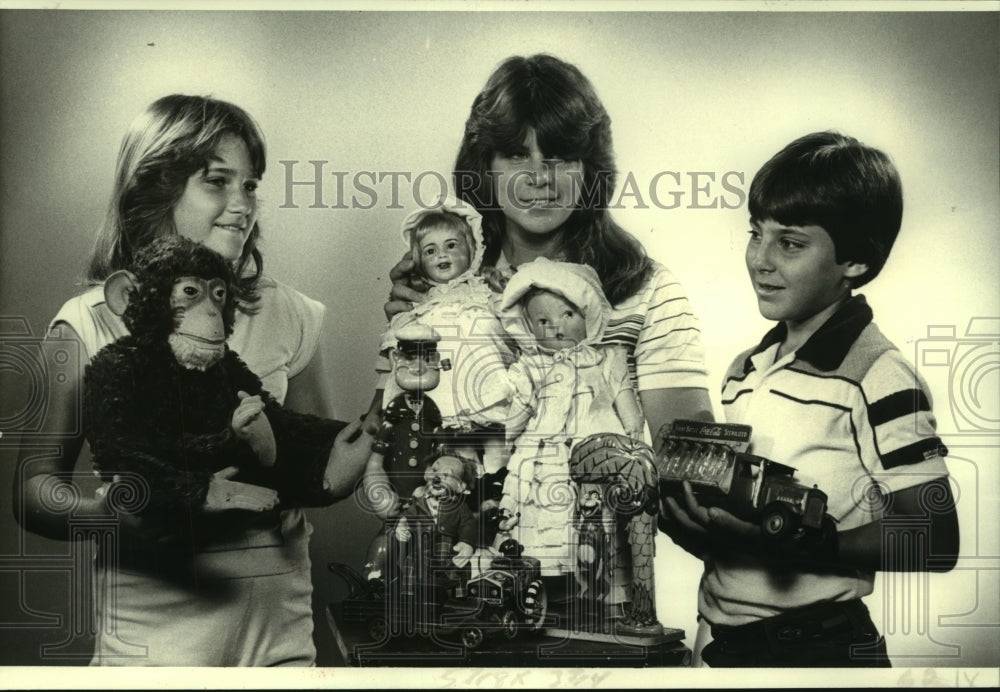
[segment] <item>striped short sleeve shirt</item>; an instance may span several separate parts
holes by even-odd
[[[629,374],[637,391],[683,387],[708,389],[707,373],[699,323],[681,284],[672,272],[661,264],[654,262],[652,275],[637,293],[614,306],[603,339],[603,343],[624,345],[628,353]]]
[[[828,512],[838,523],[838,530],[849,530],[878,519],[884,514],[886,495],[948,475],[943,457],[948,453],[936,433],[929,394],[921,377],[872,321],[872,312],[862,295],[850,300],[797,351],[776,361],[777,350],[785,335],[784,324],[770,331],[758,346],[738,356],[724,378],[722,399],[727,421],[752,425],[750,452],[795,467],[798,481],[817,486],[828,495]],[[787,609],[829,600],[847,600],[872,593],[874,573],[857,571],[771,574],[762,564],[744,556],[722,555],[707,563],[698,600],[701,614],[714,624],[736,625],[777,614]]]

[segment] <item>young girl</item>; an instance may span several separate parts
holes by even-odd
[[[610,309],[595,271],[589,266],[538,259],[523,265],[506,286],[501,306],[503,323],[519,344],[522,353],[509,371],[513,399],[507,432],[514,444],[499,509],[520,517],[512,532],[529,556],[540,559],[543,577],[572,573],[574,566],[568,546],[574,538],[570,532],[576,507],[568,465],[573,447],[584,438],[595,433],[624,433],[641,440],[643,420],[628,378],[623,349],[601,344]]]
[[[485,472],[495,472],[507,462],[502,447],[502,432],[507,406],[504,372],[513,359],[493,307],[500,297],[479,273],[483,254],[481,215],[469,205],[444,196],[429,208],[415,210],[403,221],[402,234],[420,276],[431,285],[425,299],[411,311],[394,315],[380,342],[380,354],[384,354],[396,346],[396,335],[400,329],[416,324],[432,327],[443,338],[437,346],[443,362],[439,383],[431,395],[441,414],[443,432],[451,438],[455,449],[468,458],[482,458]],[[382,410],[402,391],[393,378],[387,376],[388,360],[381,355],[377,367],[380,375],[376,401]],[[474,447],[484,448],[481,455]]]
[[[666,268],[647,257],[641,245],[612,220],[608,208],[616,178],[609,118],[590,82],[577,68],[552,56],[510,57],[497,68],[473,103],[455,166],[454,181],[458,196],[482,213],[486,248],[483,263],[509,276],[519,266],[538,257],[587,264],[595,269],[613,309],[602,342],[626,347],[630,377],[638,392],[645,418],[652,435],[674,418],[712,418],[704,356],[697,320],[679,282]],[[405,257],[389,274],[395,283],[385,312],[390,315],[404,311],[423,298],[409,277],[415,264]]]
[[[239,279],[236,291],[240,301],[230,345],[260,378],[265,388],[290,408],[328,416],[322,360],[316,348],[322,329],[323,305],[262,274],[255,190],[265,168],[265,142],[255,122],[241,109],[229,103],[196,96],[173,95],[159,99],[134,121],[122,143],[108,216],[98,234],[86,277],[99,284],[114,271],[131,265],[134,254],[160,234],[175,233],[203,243],[231,262]],[[95,665],[138,664],[186,666],[313,665],[316,656],[312,638],[311,582],[308,537],[312,530],[302,510],[285,510],[275,522],[268,513],[236,540],[209,546],[191,556],[190,550],[169,551],[149,540],[141,525],[118,524],[118,551],[98,554],[95,579],[96,638]],[[81,383],[74,381],[69,389],[52,392],[50,403],[55,435],[61,432],[62,456],[38,463],[27,449],[21,454],[17,516],[25,528],[57,539],[68,539],[68,513],[56,511],[46,489],[73,470],[84,436],[73,428]],[[52,322],[51,333],[77,340],[88,359],[105,345],[126,334],[125,327],[104,302],[102,286],[96,286],[65,304]],[[346,441],[359,429],[355,423],[341,432],[334,450],[342,473],[335,483],[337,495],[348,495],[368,459],[371,437],[363,433],[353,444]],[[107,513],[101,497],[82,500],[74,515]],[[238,492],[241,485],[220,477],[211,481]],[[181,537],[173,545],[190,543]]]

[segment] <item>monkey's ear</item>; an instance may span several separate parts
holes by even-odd
[[[122,316],[128,304],[130,295],[138,285],[135,275],[126,270],[119,270],[110,275],[106,280],[104,286],[105,301],[111,311],[118,316]]]

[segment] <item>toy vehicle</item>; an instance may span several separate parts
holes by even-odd
[[[344,621],[365,624],[370,638],[374,641],[381,641],[395,634],[433,633],[445,636],[455,636],[469,649],[477,649],[487,638],[498,635],[513,640],[521,630],[541,628],[547,609],[547,601],[538,560],[528,557],[520,557],[521,546],[514,541],[507,541],[501,548],[503,555],[492,560],[490,568],[465,584],[465,596],[448,598],[439,603],[431,601],[417,604],[411,575],[404,575],[401,581],[388,587],[383,579],[366,580],[353,568],[342,563],[329,563],[329,570],[344,579],[350,590],[340,607]]]
[[[470,580],[467,585],[467,599],[480,604],[472,616],[461,625],[461,640],[464,645],[473,649],[479,646],[489,634],[498,632],[508,639],[513,639],[521,628],[537,629],[543,624],[547,609],[547,598],[543,582],[540,577],[540,562],[534,558],[520,556],[522,548],[516,541],[507,540],[500,547],[503,556],[494,559],[489,570]]]
[[[762,457],[734,451],[728,444],[667,436],[655,459],[660,485],[665,493],[676,495],[683,480],[688,482],[700,503],[725,509],[745,521],[759,522],[764,537],[777,541],[789,538],[799,532],[834,530],[833,519],[826,515],[827,495],[816,487],[808,487],[794,480],[795,468]]]

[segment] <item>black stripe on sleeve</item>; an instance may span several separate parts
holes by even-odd
[[[733,403],[739,398],[745,394],[751,394],[754,390],[751,388],[738,390],[732,397],[727,399],[723,398],[721,402],[724,405],[728,405]]]
[[[946,456],[948,451],[939,438],[935,436],[923,439],[882,456],[883,467],[887,470],[899,466],[918,463],[935,456]]]
[[[870,424],[875,427],[895,419],[914,414],[920,411],[930,411],[930,404],[924,392],[919,389],[910,389],[896,392],[869,405],[868,413]]]

